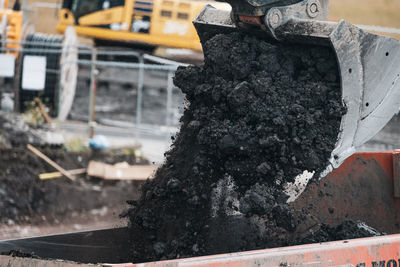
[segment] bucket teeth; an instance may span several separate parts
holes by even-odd
[[[227,34],[238,30],[233,22],[231,18],[230,11],[220,10],[216,9],[210,5],[206,5],[201,11],[198,15],[193,22],[200,39],[201,43],[203,44],[209,39],[218,34]]]

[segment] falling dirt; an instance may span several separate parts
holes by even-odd
[[[205,64],[201,67],[178,68],[174,82],[186,94],[187,105],[181,121],[181,129],[166,157],[165,163],[158,171],[154,180],[144,185],[141,199],[137,202],[133,201],[129,214],[131,224],[132,252],[133,262],[138,262],[231,252],[339,239],[343,237],[361,237],[375,235],[375,231],[366,231],[359,222],[347,221],[337,228],[314,222],[313,232],[303,230],[309,220],[313,220],[307,212],[295,210],[286,203],[288,197],[284,192],[284,185],[306,170],[315,173],[315,178],[328,164],[328,160],[337,140],[342,115],[346,112],[341,100],[341,93],[335,56],[328,48],[293,45],[274,45],[250,36],[239,33],[214,36],[204,44]]]

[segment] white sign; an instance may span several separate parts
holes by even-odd
[[[27,90],[33,90],[37,91],[45,89],[46,69],[46,56],[24,56],[23,63],[22,85],[22,89]]]
[[[166,34],[177,34],[183,36],[186,34],[189,28],[189,27],[188,23],[182,23],[174,21],[166,21],[165,25],[163,29],[163,33]]]
[[[9,54],[0,54],[0,77],[14,77],[15,65],[15,59],[13,55]]]

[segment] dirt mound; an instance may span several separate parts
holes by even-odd
[[[108,207],[111,213],[114,207],[122,207],[128,198],[139,198],[138,185],[130,181],[108,182],[97,179],[80,178],[73,182],[65,178],[40,181],[38,177],[40,173],[56,171],[45,162],[26,149],[0,149],[0,208],[1,214],[0,223],[18,223],[27,222],[36,224],[44,220],[50,222],[57,220],[61,221],[65,217],[70,217],[72,213],[77,214]],[[89,160],[96,159],[111,163],[127,161],[134,165],[136,159],[131,155],[125,155],[121,152],[97,153],[73,153],[58,149],[42,149],[44,153],[66,169],[86,168]]]
[[[166,155],[166,162],[158,171],[155,179],[144,186],[142,197],[139,202],[134,202],[130,214],[132,238],[135,242],[132,251],[135,262],[247,250],[293,244],[296,237],[296,227],[308,214],[298,216],[286,203],[288,196],[283,193],[284,184],[291,181],[305,170],[316,172],[316,176],[327,166],[328,160],[336,142],[342,114],[346,111],[341,101],[341,93],[335,56],[328,48],[306,46],[274,45],[250,36],[234,33],[214,36],[204,44],[205,66],[181,68],[176,72],[175,83],[185,93],[188,104],[181,122],[181,129],[171,149]],[[322,236],[329,240],[336,239],[321,225]]]

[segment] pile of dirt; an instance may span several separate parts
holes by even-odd
[[[328,165],[328,160],[337,140],[342,115],[347,111],[341,100],[340,80],[334,53],[328,48],[281,44],[273,44],[239,32],[215,36],[203,44],[205,59],[205,66],[181,68],[176,72],[175,83],[186,96],[188,103],[181,121],[181,129],[166,157],[166,162],[157,172],[155,178],[144,186],[141,200],[133,202],[129,213],[131,226],[133,260],[137,262],[248,250],[338,239],[345,237],[362,237],[374,235],[355,222],[349,221],[335,228],[319,223],[311,231],[303,230],[308,220],[312,220],[307,212],[294,210],[287,202],[288,197],[284,192],[284,185],[306,170],[315,173],[314,178]]]
[[[139,197],[139,184],[131,181],[119,181],[113,182],[92,178],[79,177],[75,182],[65,178],[46,180],[39,180],[38,175],[42,173],[56,171],[48,164],[26,149],[19,148],[0,149],[0,209],[1,213],[0,222],[9,224],[20,223],[26,223],[37,224],[43,221],[51,222],[58,221],[68,218],[73,214],[87,213],[88,211],[97,210],[101,213],[118,213],[124,206],[126,199]],[[86,168],[90,160],[99,160],[111,164],[124,161],[134,164],[138,163],[133,155],[127,155],[120,151],[98,152],[83,152],[79,153],[67,152],[61,149],[52,149],[48,148],[41,151],[66,169]]]

